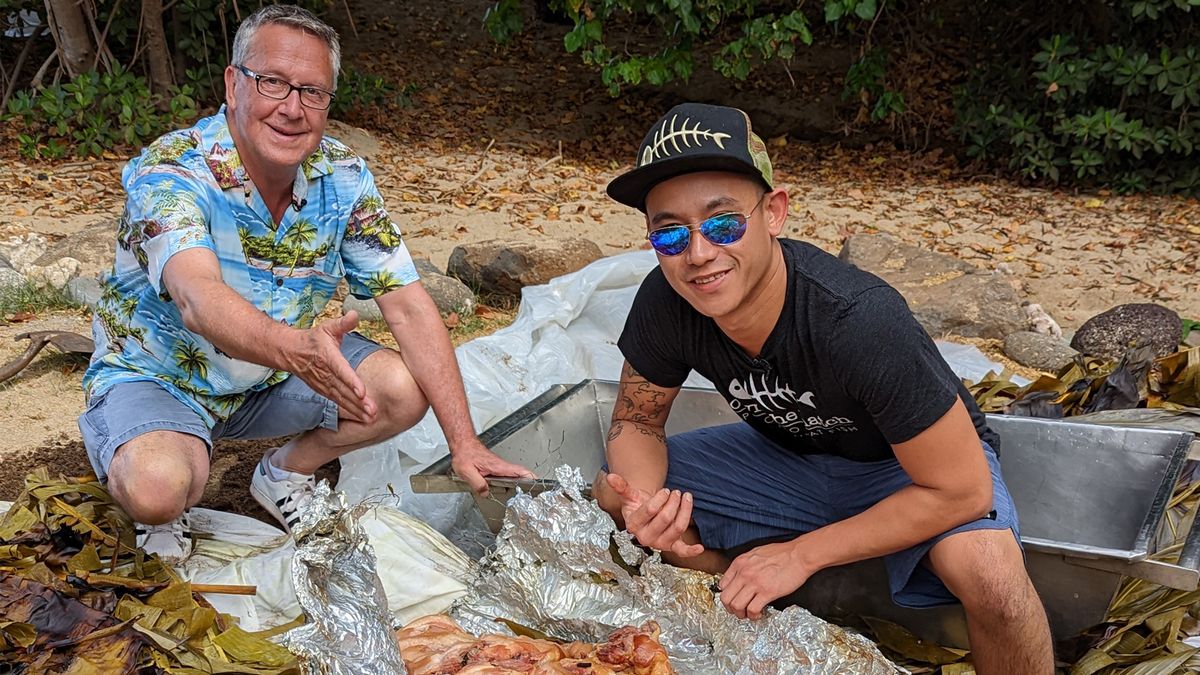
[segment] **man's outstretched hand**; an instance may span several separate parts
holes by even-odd
[[[452,467],[455,473],[466,482],[476,494],[485,497],[490,493],[485,476],[535,479],[536,475],[521,465],[509,462],[501,458],[486,447],[476,438],[451,449]]]
[[[340,417],[367,424],[374,421],[377,411],[375,403],[367,394],[365,385],[341,352],[341,342],[345,335],[356,328],[358,321],[357,312],[351,311],[341,317],[325,321],[309,329],[301,331],[297,344],[288,360],[290,372],[310,386],[314,391],[337,404]]]
[[[693,503],[692,494],[663,488],[653,495],[632,486],[620,474],[608,473],[605,480],[621,501],[621,511],[626,530],[635,536],[639,543],[660,551],[671,552],[681,557],[688,558],[697,556],[704,552],[704,546],[700,544],[688,544],[681,537],[690,525]]]

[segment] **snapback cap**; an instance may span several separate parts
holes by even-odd
[[[749,116],[738,108],[695,103],[684,103],[674,107],[655,123],[640,146],[636,167],[612,180],[605,191],[615,200],[644,212],[646,195],[658,183],[682,174],[704,171],[726,171],[744,174],[756,178],[769,190],[773,189],[773,172],[765,144],[752,130]]]

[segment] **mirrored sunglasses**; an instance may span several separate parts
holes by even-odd
[[[692,230],[697,230],[708,241],[717,246],[728,246],[740,240],[747,230],[747,216],[739,213],[728,213],[714,216],[705,220],[693,227],[681,224],[660,228],[650,232],[646,237],[656,252],[665,256],[674,256],[682,253],[689,247]]]

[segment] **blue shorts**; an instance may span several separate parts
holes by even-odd
[[[798,455],[775,444],[743,422],[694,430],[669,437],[666,487],[694,494],[693,520],[706,547],[729,550],[766,542],[786,540],[859,514],[912,482],[895,458],[874,462],[857,462],[829,455]],[[993,483],[993,514],[955,528],[915,546],[884,557],[893,601],[902,607],[925,608],[958,603],[957,599],[921,561],[935,544],[951,534],[982,529],[1009,529],[1020,544],[1017,512],[1002,478],[997,454],[984,443]]]
[[[250,393],[242,405],[226,420],[210,428],[204,418],[176,397],[170,384],[155,379],[117,383],[99,395],[92,397],[78,422],[90,463],[101,481],[107,481],[107,472],[117,448],[138,436],[153,431],[176,431],[201,438],[211,451],[213,442],[222,438],[237,439],[273,438],[292,435],[320,427],[335,430],[338,426],[338,405],[313,390],[299,377],[290,377],[266,389]],[[356,333],[349,333],[342,339],[341,352],[352,367],[357,369],[365,358],[384,347]]]

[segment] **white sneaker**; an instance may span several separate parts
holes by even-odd
[[[158,525],[147,525],[135,522],[135,544],[149,554],[156,554],[165,565],[176,566],[183,563],[191,555],[193,543],[187,509],[177,519]]]
[[[288,533],[299,520],[301,511],[311,501],[316,482],[314,475],[289,472],[274,466],[267,466],[275,450],[267,452],[256,467],[251,480],[250,491],[255,500],[283,526]]]

